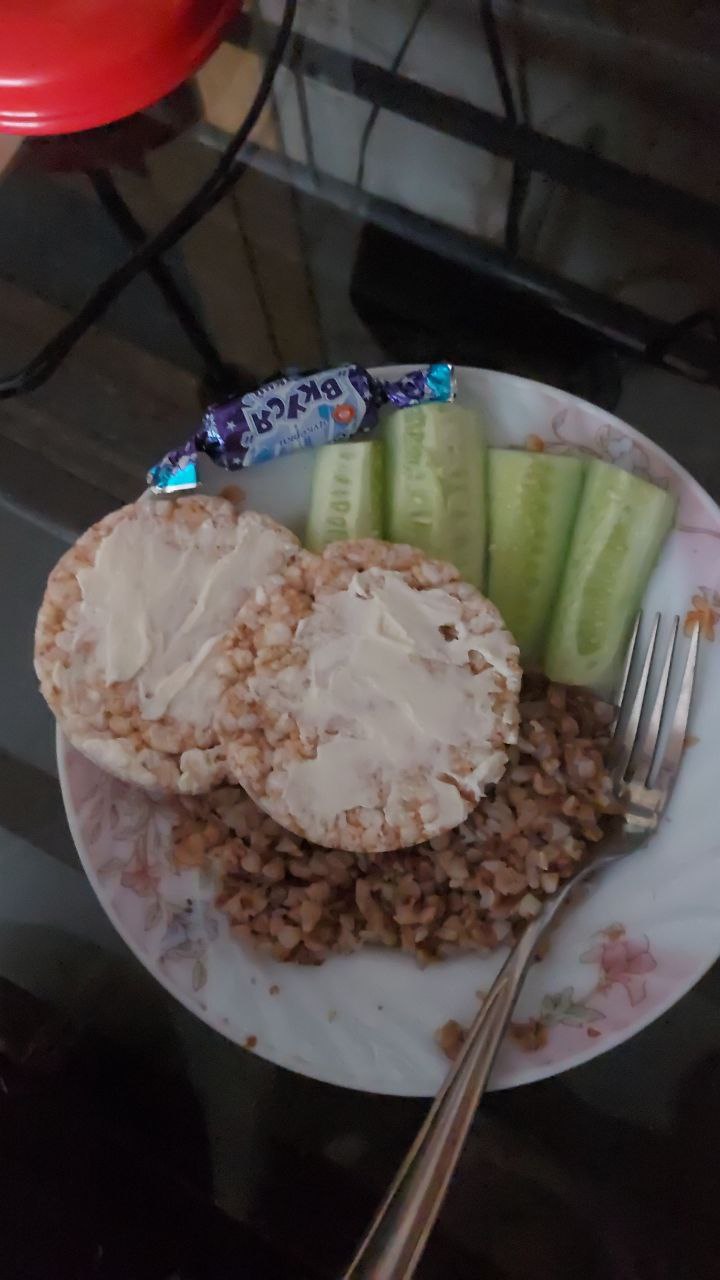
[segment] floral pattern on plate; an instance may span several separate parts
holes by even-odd
[[[657,967],[647,936],[637,939],[628,937],[624,924],[613,923],[598,932],[592,944],[580,957],[583,963],[597,965],[598,975],[595,985],[582,996],[577,995],[574,986],[569,986],[553,994],[548,993],[542,999],[539,1015],[524,1022],[514,1022],[511,1029],[514,1042],[528,1053],[548,1046],[553,1028],[560,1026],[586,1030],[588,1037],[597,1038],[602,1034],[602,1029],[593,1025],[605,1020],[607,1015],[599,998],[607,995],[615,984],[623,989],[634,1008],[647,998],[647,978]]]
[[[571,424],[572,416],[569,410],[563,410],[554,416],[549,424],[549,431],[546,435],[530,434],[524,443],[530,451],[579,455],[595,458],[619,467],[666,489],[670,481],[667,472],[653,465],[652,455],[650,450],[620,427],[606,422],[596,428],[589,438],[582,432],[574,432]]]

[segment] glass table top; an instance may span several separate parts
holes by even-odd
[[[31,659],[34,618],[48,571],[79,530],[140,490],[148,463],[187,434],[214,393],[258,384],[280,370],[447,359],[515,372],[566,388],[614,411],[667,448],[720,499],[720,403],[715,308],[720,248],[716,153],[720,40],[710,7],[569,3],[466,5],[454,0],[304,0],[268,106],[251,140],[247,169],[231,192],[163,258],[165,273],[136,279],[40,386],[0,402],[0,570],[4,624],[0,631],[0,1225],[12,1276],[52,1278],[334,1277],[339,1274],[425,1112],[424,1102],[355,1094],[292,1075],[225,1041],[172,1000],[138,964],[115,933],[83,875],[66,826],[57,781],[51,718],[36,688]],[[719,1274],[716,1150],[720,1144],[720,971],[714,970],[675,1008],[623,1047],[563,1076],[485,1100],[419,1276],[432,1280],[591,1280],[704,1280]],[[0,347],[5,375],[15,374],[55,335],[143,233],[157,229],[208,174],[250,103],[282,12],[277,0],[245,13],[195,81],[136,118],[74,138],[26,141],[0,162]]]

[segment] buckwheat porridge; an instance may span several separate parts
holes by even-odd
[[[606,762],[613,709],[587,692],[551,685],[541,677],[524,680],[520,703],[519,743],[509,749],[509,765],[501,780],[458,827],[411,848],[381,854],[328,849],[288,833],[238,788],[224,788],[202,798],[186,800],[174,834],[174,857],[178,865],[212,868],[220,886],[218,900],[237,936],[280,960],[317,965],[333,952],[351,952],[364,945],[382,945],[413,953],[421,964],[464,951],[487,951],[510,939],[572,871],[618,811]]]

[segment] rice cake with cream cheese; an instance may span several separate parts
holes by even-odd
[[[237,680],[238,671],[223,654],[223,641],[252,590],[289,570],[300,549],[292,533],[262,514],[238,512],[231,502],[217,497],[191,495],[159,500],[147,496],[107,516],[86,532],[52,570],[38,617],[35,638],[35,664],[43,695],[71,743],[106,771],[128,782],[163,792],[204,793],[227,777],[224,756],[212,723],[224,685]]]
[[[231,774],[266,812],[284,827],[320,845],[355,852],[378,852],[411,846],[459,825],[506,769],[508,745],[517,741],[519,680],[518,650],[494,605],[458,577],[452,566],[429,560],[417,549],[369,540],[332,544],[320,557],[302,556],[303,587],[289,580],[270,591],[261,591],[242,608],[228,649],[235,662],[250,664],[222,698],[217,724]]]

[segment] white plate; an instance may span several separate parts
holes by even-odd
[[[661,449],[607,413],[562,392],[510,375],[462,368],[458,374],[458,401],[484,408],[494,444],[521,445],[532,435],[550,452],[579,452],[612,461],[673,489],[679,497],[679,517],[648,591],[647,609],[701,614],[704,634],[690,748],[669,813],[647,850],[605,874],[568,916],[553,939],[550,955],[531,971],[517,1011],[531,1049],[508,1039],[495,1069],[493,1087],[508,1087],[555,1074],[616,1046],[660,1015],[696,982],[720,954],[720,840],[713,797],[720,751],[720,646],[710,643],[720,622],[720,510],[693,479]],[[107,914],[132,950],[170,992],[213,1027],[275,1063],[328,1082],[364,1090],[403,1095],[433,1095],[447,1066],[433,1041],[434,1030],[451,1017],[467,1022],[476,1007],[476,993],[489,985],[502,957],[462,958],[420,970],[409,957],[379,950],[329,960],[321,969],[284,966],[246,950],[230,939],[224,917],[212,906],[212,886],[201,883],[196,872],[175,873],[166,862],[168,817],[163,805],[105,775],[58,736],[58,758],[66,812],[83,865]],[[238,477],[250,505],[302,529],[313,457],[307,452],[264,465]],[[221,488],[229,476],[213,469],[212,486]]]

